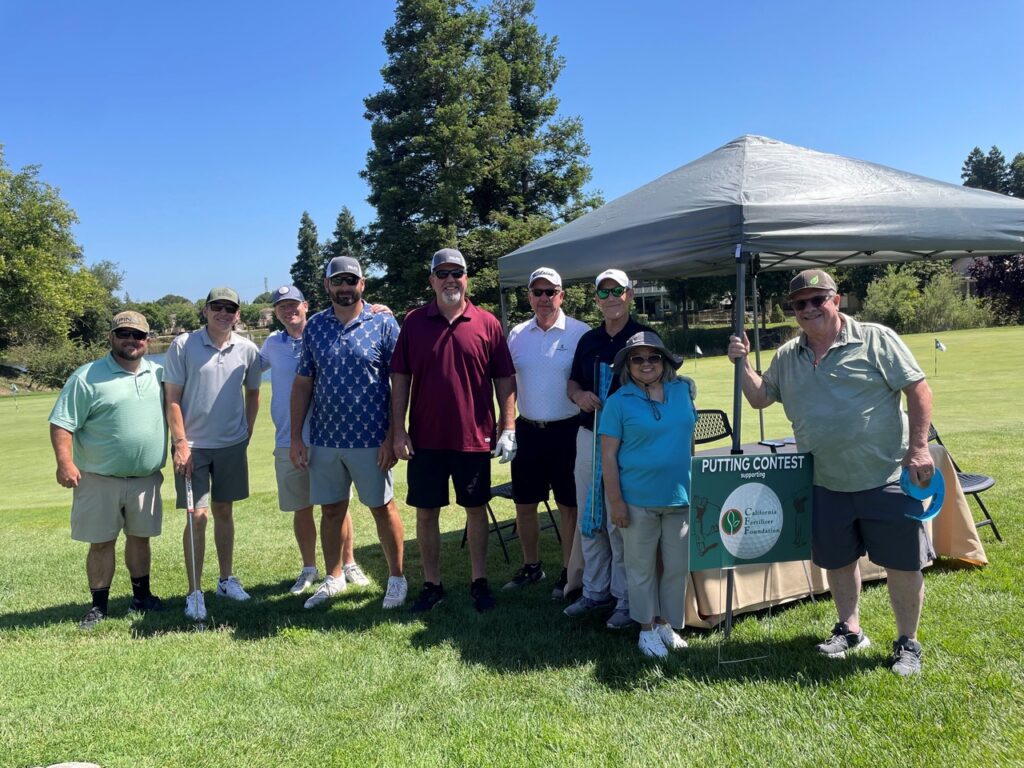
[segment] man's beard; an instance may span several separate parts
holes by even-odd
[[[122,348],[118,346],[114,346],[111,350],[114,357],[129,361],[136,360],[143,356],[144,356],[144,350],[139,347]]]
[[[459,287],[451,287],[442,289],[441,297],[442,301],[447,304],[452,306],[457,305],[461,302],[463,295],[462,289]]]
[[[337,293],[331,295],[332,302],[342,307],[352,306],[360,301],[362,297],[361,292],[357,291],[350,293]]]

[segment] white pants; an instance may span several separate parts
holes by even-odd
[[[606,507],[605,511],[604,530],[591,537],[582,536],[579,527],[584,515],[592,481],[593,464],[594,432],[580,426],[577,436],[576,447],[575,479],[578,515],[572,556],[567,569],[567,592],[582,585],[583,596],[596,600],[605,600],[611,595],[617,600],[616,609],[629,610],[629,602],[621,532],[612,524]]]
[[[629,526],[620,529],[624,545],[624,554],[627,570],[631,618],[641,624],[650,624],[656,616],[666,620],[676,629],[683,628],[685,619],[685,593],[689,577],[688,525],[689,507],[645,507],[628,504]],[[659,577],[657,566],[659,548],[663,569]]]

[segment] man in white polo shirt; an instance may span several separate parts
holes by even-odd
[[[514,327],[507,338],[515,369],[519,415],[516,421],[517,451],[511,467],[514,500],[516,505],[516,527],[523,553],[523,566],[503,588],[513,589],[538,582],[545,576],[539,556],[538,504],[552,492],[560,514],[560,529],[563,533],[561,574],[553,586],[552,597],[559,600],[563,597],[577,516],[574,471],[579,408],[567,398],[566,388],[577,343],[589,326],[568,316],[560,309],[564,297],[561,278],[555,270],[541,266],[530,275],[527,295],[535,317]]]

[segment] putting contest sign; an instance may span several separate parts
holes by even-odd
[[[804,560],[810,557],[812,458],[810,454],[788,453],[693,457],[692,464],[690,523],[690,570],[695,571],[747,564]]]

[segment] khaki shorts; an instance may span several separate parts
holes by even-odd
[[[311,506],[310,499],[310,476],[308,471],[296,469],[290,458],[290,449],[286,447],[276,447],[273,453],[275,461],[275,471],[277,483],[279,506],[281,511],[294,512]]]
[[[390,470],[384,472],[377,466],[378,448],[364,448],[342,449],[309,446],[310,500],[315,504],[332,504],[349,500],[351,493],[351,486],[354,482],[361,503],[371,509],[386,505],[393,497],[392,475]]]
[[[247,456],[248,440],[232,446],[214,449],[193,448],[191,452],[193,464],[192,477],[193,497],[195,509],[209,509],[211,497],[213,502],[224,503],[246,499],[249,494]],[[176,504],[177,509],[187,509],[185,481],[183,475],[175,474]]]
[[[73,540],[96,544],[116,540],[122,528],[127,535],[143,538],[149,538],[161,534],[162,508],[160,489],[163,479],[161,471],[145,477],[120,478],[83,472],[77,487],[73,488],[73,501],[71,513],[71,536]]]

